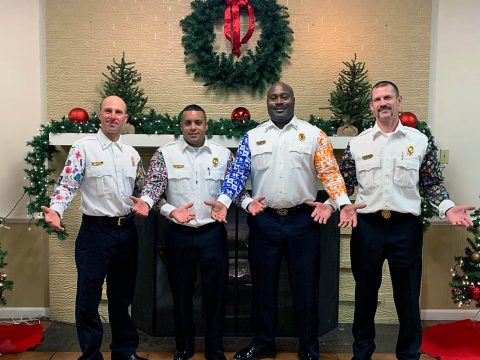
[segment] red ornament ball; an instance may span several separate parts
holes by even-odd
[[[241,121],[250,120],[251,118],[251,116],[249,110],[244,107],[237,107],[232,111],[231,118],[232,121]]]
[[[418,120],[416,115],[414,113],[410,112],[402,112],[399,116],[402,125],[414,128],[416,128],[418,124]]]
[[[469,288],[469,294],[471,299],[476,301],[480,300],[480,286],[475,285],[471,285]]]
[[[71,122],[76,124],[80,124],[88,122],[89,118],[87,111],[82,108],[73,108],[68,114],[68,118]]]

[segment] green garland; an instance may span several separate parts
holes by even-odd
[[[262,27],[262,32],[256,45],[255,53],[250,49],[237,60],[233,54],[215,53],[213,45],[215,38],[214,23],[223,18],[226,5],[224,0],[195,0],[191,2],[192,13],[180,21],[183,32],[182,43],[186,60],[186,69],[194,74],[194,77],[204,82],[204,86],[210,86],[223,89],[238,89],[242,87],[249,87],[263,93],[268,85],[277,82],[280,78],[282,62],[290,57],[288,53],[293,39],[293,32],[289,26],[287,8],[278,4],[276,0],[250,0],[256,19]]]
[[[59,121],[52,121],[48,124],[41,125],[39,134],[26,144],[33,149],[26,154],[25,161],[29,166],[24,172],[31,185],[24,187],[24,191],[29,195],[29,202],[26,209],[33,220],[35,214],[39,214],[41,205],[49,206],[50,200],[48,192],[48,187],[56,182],[49,177],[56,170],[47,167],[48,160],[52,160],[52,156],[55,151],[54,147],[49,145],[49,135],[60,133],[97,133],[100,123],[97,115],[93,114],[90,121],[84,124],[73,124],[66,116]],[[137,125],[135,129],[137,134],[172,134],[178,137],[181,133],[178,117],[165,114],[157,114],[152,108],[149,114],[140,119],[136,119]],[[218,135],[223,135],[229,138],[240,138],[249,130],[257,126],[259,122],[252,120],[237,122],[227,119],[213,120],[209,118],[207,136]],[[324,120],[315,116],[311,115],[309,121],[313,125],[318,127],[329,136],[333,136],[342,124],[341,120]],[[429,219],[436,215],[436,209],[427,202],[422,201],[422,222],[425,231],[430,224]],[[417,128],[427,136],[435,153],[439,152],[428,125],[424,122],[419,122]],[[49,234],[56,232],[41,218],[37,218],[35,224],[45,228]],[[67,233],[56,233],[60,239],[66,239]]]

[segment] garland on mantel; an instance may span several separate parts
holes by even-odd
[[[38,135],[34,136],[32,140],[26,143],[33,149],[25,156],[25,161],[28,166],[25,170],[26,178],[30,184],[24,187],[24,191],[29,197],[27,208],[28,215],[35,220],[35,224],[44,228],[50,234],[55,232],[42,218],[34,215],[41,213],[40,206],[49,206],[50,202],[48,187],[56,182],[49,176],[56,170],[47,166],[48,161],[52,159],[55,148],[49,145],[49,135],[63,133],[97,133],[100,123],[97,115],[93,114],[90,121],[82,124],[74,124],[65,116],[59,121],[51,121],[50,123],[41,125]],[[172,134],[178,137],[181,133],[177,116],[171,116],[167,114],[158,114],[152,109],[149,114],[137,122],[135,129],[136,134]],[[229,138],[240,138],[249,130],[257,126],[259,122],[252,120],[237,122],[227,119],[213,120],[209,118],[207,136],[218,135],[223,135]],[[338,128],[343,123],[339,120],[325,120],[310,114],[309,122],[322,130],[329,136],[333,136]],[[422,220],[425,231],[431,223],[427,220],[436,215],[436,210],[428,203],[422,201]],[[424,122],[419,122],[417,128],[428,136],[435,152],[439,152],[428,125]],[[56,232],[57,236],[62,240],[66,238],[67,232],[61,233]]]

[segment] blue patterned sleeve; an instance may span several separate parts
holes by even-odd
[[[344,179],[347,192],[348,196],[352,196],[355,190],[355,188],[358,183],[356,176],[356,168],[355,161],[350,149],[350,145],[348,145],[342,157],[340,165],[339,164],[340,171]]]
[[[235,159],[231,164],[229,171],[228,169],[220,193],[226,195],[232,200],[236,198],[244,188],[247,181],[250,175],[251,167],[251,152],[248,143],[248,132],[242,138],[238,147]]]

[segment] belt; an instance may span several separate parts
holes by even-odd
[[[379,216],[386,220],[391,219],[403,217],[412,216],[412,214],[408,213],[402,213],[394,211],[388,210],[381,210],[373,214]]]
[[[170,220],[169,224],[172,228],[177,229],[181,231],[193,233],[197,233],[210,230],[211,229],[217,226],[221,226],[223,224],[221,223],[216,221],[212,222],[199,226],[190,226],[181,224],[171,221]]]
[[[82,219],[90,222],[103,224],[108,225],[116,226],[120,227],[125,225],[134,219],[134,215],[131,213],[127,214],[129,215],[115,217],[103,216],[93,216],[84,214],[82,215]]]
[[[287,216],[296,215],[300,213],[308,212],[309,211],[313,211],[313,207],[309,206],[305,204],[301,204],[290,208],[282,208],[278,209],[267,207],[265,211],[274,215],[281,216]]]

